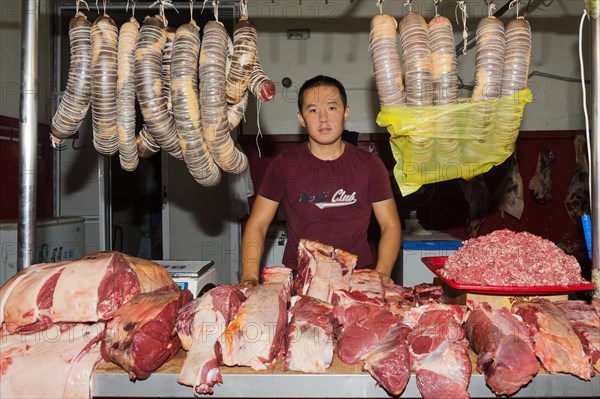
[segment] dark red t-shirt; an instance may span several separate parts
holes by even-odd
[[[372,203],[392,198],[392,191],[388,173],[382,161],[377,156],[352,145],[346,143],[343,154],[337,159],[332,161],[323,161],[312,155],[308,147],[308,143],[304,143],[276,157],[268,167],[258,194],[264,197],[284,204],[287,218],[288,240],[283,257],[283,264],[296,270],[297,262],[297,250],[299,239],[303,238],[322,242],[358,255],[357,267],[370,266],[373,262],[367,239],[367,232],[372,212]]]

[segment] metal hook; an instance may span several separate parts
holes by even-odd
[[[436,16],[439,15],[438,10],[438,6],[441,4],[442,0],[433,0],[434,6],[434,11]]]
[[[385,0],[377,0],[376,2],[376,6],[378,7],[380,14],[383,14],[383,1]]]
[[[509,9],[510,9],[516,6],[516,17],[518,20],[519,16],[519,12],[520,0],[511,0],[511,2],[509,4]]]
[[[79,11],[80,3],[84,3],[89,13],[89,7],[88,3],[84,0],[76,0],[76,14],[80,12]]]

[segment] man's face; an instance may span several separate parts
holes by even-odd
[[[335,86],[318,86],[304,91],[304,100],[301,112],[298,112],[298,118],[301,125],[307,129],[309,137],[317,143],[324,145],[334,143],[340,138],[349,115],[349,107],[344,107],[339,91]]]

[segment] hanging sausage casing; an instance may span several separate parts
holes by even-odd
[[[422,16],[415,12],[411,11],[400,20],[399,28],[405,76],[404,88],[406,93],[406,104],[409,106],[427,106],[432,105],[433,95],[433,85],[431,71],[432,67],[428,28],[426,23]]]
[[[59,145],[61,140],[67,138],[75,133],[81,124],[89,108],[91,95],[91,24],[83,13],[78,12],[69,24],[70,56],[70,64],[66,88],[51,125],[53,146]]]
[[[473,102],[478,102],[498,98],[501,96],[502,86],[502,79],[505,51],[505,34],[503,22],[496,18],[492,16],[484,18],[479,22],[476,33],[476,63],[475,86],[472,97]]]
[[[258,49],[255,55],[255,59],[250,76],[249,84],[248,87],[251,93],[261,101],[269,101],[274,98],[276,93],[276,89],[274,84],[272,80],[266,75],[261,66],[258,55]]]
[[[118,72],[116,106],[116,116],[118,136],[120,165],[125,170],[132,171],[137,168],[139,159],[137,151],[135,128],[136,128],[135,93],[134,68],[135,60],[135,49],[139,34],[139,23],[132,17],[129,21],[124,23],[120,29],[118,43]]]
[[[173,42],[175,35],[176,29],[170,26],[166,28],[166,40],[163,52],[161,67],[163,89],[163,93],[169,112],[172,113],[172,108],[171,91],[170,87],[171,83],[171,70],[172,50]]]
[[[506,42],[506,48],[502,80],[502,96],[512,95],[526,88],[527,86],[530,59],[531,55],[531,29],[529,24],[524,18],[520,18],[510,21],[507,26],[505,34]]]
[[[205,25],[200,54],[200,89],[202,130],[211,155],[217,164],[226,172],[237,174],[241,173],[248,167],[248,158],[236,148],[230,134],[230,128],[228,119],[225,87],[226,79],[227,43],[227,32],[222,24],[217,21],[210,21]]]
[[[431,50],[433,91],[433,105],[439,105],[456,103],[458,99],[458,78],[456,54],[454,47],[454,41],[452,25],[450,19],[437,15],[428,24],[430,46]]]
[[[404,105],[404,88],[398,50],[397,35],[397,22],[392,16],[384,14],[378,14],[372,18],[370,29],[370,47],[377,91],[381,106],[400,106]]]
[[[135,72],[136,92],[141,111],[148,130],[162,148],[177,159],[182,159],[174,120],[168,109],[167,101],[164,96],[162,80],[162,65],[163,51],[167,36],[162,17],[158,16],[153,17],[147,16],[140,31],[139,38],[135,53]]]
[[[200,38],[199,29],[194,20],[179,27],[176,32],[173,41],[170,73],[171,79],[171,97],[180,146],[184,160],[191,174],[198,183],[205,186],[213,186],[219,183],[221,178],[220,171],[210,155],[202,133],[199,98],[198,93],[198,61],[200,49]]]
[[[252,23],[244,16],[242,16],[236,26],[234,34],[233,53],[230,70],[227,74],[226,95],[228,104],[236,104],[242,99],[247,87],[254,63],[256,51],[257,33]]]
[[[250,91],[246,90],[243,95],[242,99],[238,103],[231,105],[227,107],[228,120],[231,130],[235,129],[241,122],[243,118],[248,104],[249,96],[249,92]]]
[[[96,150],[101,154],[110,156],[115,154],[118,150],[118,139],[116,117],[116,95],[118,68],[117,64],[118,42],[118,30],[113,20],[108,15],[101,15],[93,22],[91,39],[92,49],[92,59],[91,63],[92,81],[91,95],[93,132],[93,140]]]
[[[137,151],[139,158],[147,158],[160,151],[160,147],[154,138],[149,132],[146,125],[144,124],[136,137],[136,141]]]

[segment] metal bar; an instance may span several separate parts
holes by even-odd
[[[223,383],[214,387],[214,394],[210,397],[295,397],[314,398],[323,397],[327,398],[370,397],[390,397],[375,381],[369,374],[228,374],[222,373]],[[193,388],[177,384],[178,374],[168,374],[154,373],[148,380],[131,382],[126,372],[105,374],[96,372],[93,376],[93,397],[176,397],[189,398],[193,396]],[[539,373],[531,382],[516,393],[513,397],[598,397],[600,393],[600,376],[593,377],[591,381],[585,381],[571,375],[561,374],[552,375]],[[484,376],[475,372],[471,377],[468,390],[472,397],[497,397],[486,384]],[[410,378],[402,397],[421,397],[414,374]]]
[[[599,254],[600,228],[600,177],[599,172],[600,140],[599,136],[600,132],[600,120],[598,99],[600,94],[600,24],[598,12],[600,8],[600,0],[588,0],[586,3],[588,15],[590,16],[591,76],[591,96],[590,135],[591,157],[590,161],[591,185],[590,189],[592,202],[591,206],[592,222],[592,274],[596,287],[595,296],[600,298],[600,273]]]
[[[53,40],[54,50],[53,54],[54,72],[53,103],[52,101],[52,115],[54,115],[58,107],[61,89],[62,64],[61,59],[62,49],[61,38],[64,33],[61,28],[61,18],[62,8],[56,3],[53,10],[56,17],[54,20],[54,32],[56,33]],[[53,216],[62,216],[61,198],[62,186],[61,170],[62,158],[61,151],[54,151],[53,166]]]
[[[38,61],[37,57],[38,37],[39,0],[27,0],[22,2],[22,45],[21,49],[22,59],[20,111],[20,135],[19,188],[17,255],[17,272],[33,263],[33,257],[35,248],[37,155],[37,146],[38,104],[37,89]]]
[[[112,221],[110,186],[111,184],[110,163],[110,159],[102,155],[98,154],[98,185],[99,207],[99,251],[107,251],[111,249],[112,245],[111,239]]]
[[[162,214],[162,221],[161,225],[162,231],[162,259],[171,260],[170,247],[171,249],[170,238],[170,210],[171,212],[170,203],[170,175],[169,173],[170,169],[169,164],[170,166],[169,156],[161,150],[161,192]]]

